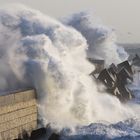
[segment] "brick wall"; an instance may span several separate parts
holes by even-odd
[[[37,105],[36,101],[35,94],[34,90],[29,90],[25,91],[11,94],[4,96],[0,96],[0,140],[11,140],[17,138],[19,137],[17,136],[21,136],[23,131],[27,131],[29,134],[30,136],[31,131],[37,128]]]

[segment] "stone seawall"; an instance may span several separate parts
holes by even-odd
[[[37,127],[37,105],[36,101],[35,92],[34,90],[28,90],[23,92],[13,93],[8,95],[2,96],[0,96],[0,140],[10,140],[15,139],[19,137],[22,137],[23,132],[27,131],[30,136],[31,131],[36,129]]]

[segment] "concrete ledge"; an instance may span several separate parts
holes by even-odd
[[[26,90],[28,91],[24,91],[12,94],[8,95],[0,96],[0,140],[10,140],[18,138],[21,134],[21,137],[24,130],[30,134],[31,132],[37,128],[37,103],[34,90]]]
[[[29,123],[21,126],[19,127],[14,128],[8,131],[1,132],[0,135],[0,140],[8,140],[6,139],[12,140],[18,138],[18,136],[21,136],[22,137],[23,130],[26,130],[30,136],[32,130],[36,129],[37,125],[36,121],[33,121]]]
[[[3,123],[7,122],[8,121],[9,121],[22,117],[35,113],[37,113],[37,108],[35,105],[33,106],[18,110],[8,113],[0,115],[0,124]]]
[[[36,100],[34,99],[32,99],[32,100],[24,102],[22,102],[15,104],[6,106],[0,107],[0,115],[3,114],[15,111],[21,109],[28,108],[26,107],[35,106],[33,105],[37,106]]]
[[[34,90],[28,90],[30,91],[25,91],[14,94],[4,95],[6,96],[0,96],[0,105],[1,107],[4,106],[10,105],[21,102],[28,101],[32,99],[35,99],[35,94]]]
[[[37,119],[37,114],[35,113],[24,117],[23,117],[12,120],[11,121],[0,124],[0,132],[7,131],[20,126],[24,125],[33,121],[36,121]]]

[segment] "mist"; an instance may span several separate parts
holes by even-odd
[[[91,23],[91,17],[93,16],[86,13],[79,13],[66,19],[65,22],[59,21],[45,15],[38,11],[20,5],[16,5],[13,9],[9,8],[5,9],[0,8],[0,59],[0,88],[1,94],[6,91],[12,91],[18,89],[32,88],[36,89],[38,101],[40,119],[43,121],[44,126],[49,123],[58,128],[69,127],[73,127],[79,125],[87,125],[94,122],[102,121],[112,123],[127,119],[134,116],[139,118],[139,114],[135,112],[139,111],[139,106],[134,105],[130,108],[130,104],[123,105],[116,97],[106,94],[102,87],[103,86],[97,86],[96,82],[88,75],[96,68],[88,62],[87,57],[104,59],[107,65],[113,62],[118,63],[127,58],[127,53],[116,44],[114,32],[106,27],[95,22]],[[100,87],[101,94],[99,91]]]

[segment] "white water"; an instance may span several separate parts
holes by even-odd
[[[128,54],[126,53],[122,47],[116,45],[116,38],[115,31],[103,25],[102,24],[97,17],[94,17],[92,12],[81,12],[72,15],[67,18],[64,19],[63,22],[68,25],[73,27],[79,31],[86,39],[89,46],[87,52],[87,56],[90,58],[101,59],[106,60],[106,64],[107,66],[111,64],[112,62],[116,64],[125,60],[128,58]]]
[[[118,47],[112,39],[110,41],[110,30],[99,26],[95,31],[90,34],[91,39],[100,40],[103,36],[103,42],[98,44],[96,51],[92,50],[92,42],[89,43],[86,36],[83,35],[75,29],[67,25],[65,25],[37,11],[18,5],[11,9],[8,7],[0,10],[0,83],[0,88],[1,92],[9,90],[13,90],[21,88],[33,87],[37,90],[38,98],[39,114],[44,124],[51,123],[55,127],[59,128],[70,127],[74,127],[78,125],[86,125],[100,121],[111,123],[115,123],[119,121],[134,117],[138,119],[140,115],[138,111],[140,107],[132,103],[127,105],[122,105],[117,98],[111,96],[103,93],[99,93],[97,89],[102,87],[96,85],[89,75],[94,68],[86,59],[88,52],[92,51],[91,57],[96,53],[96,57],[104,56],[101,58],[105,59],[107,64],[113,62],[120,62],[120,60],[124,59],[124,53],[118,53]],[[110,51],[114,52],[113,59],[112,58],[112,54],[110,55]],[[89,28],[87,23],[83,26]],[[106,55],[102,55],[104,51]]]

